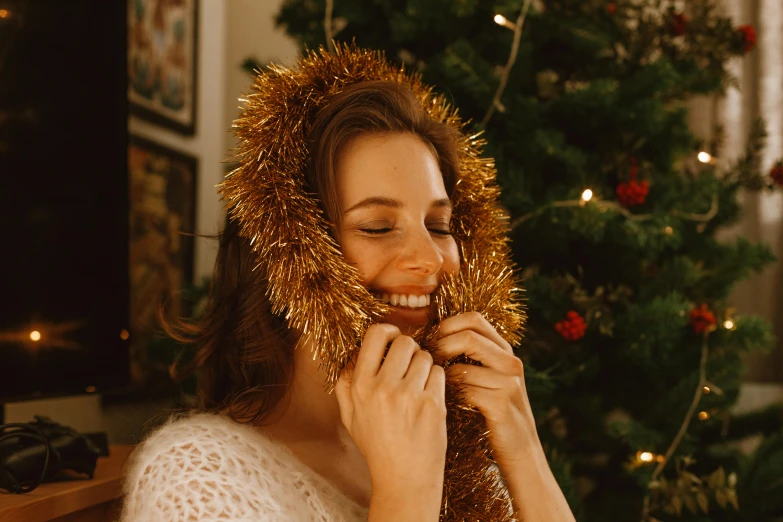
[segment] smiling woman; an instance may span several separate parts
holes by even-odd
[[[306,521],[336,520],[411,521],[462,520],[478,510],[490,521],[514,521],[512,510],[537,521],[573,520],[540,448],[525,389],[522,366],[504,335],[513,340],[522,320],[517,306],[509,300],[514,290],[497,225],[490,162],[471,158],[474,145],[463,137],[454,121],[427,113],[433,102],[403,76],[368,77],[368,70],[386,71],[376,54],[347,49],[301,64],[316,71],[285,97],[276,81],[291,82],[287,71],[273,70],[255,86],[261,97],[254,97],[235,127],[246,145],[242,164],[221,187],[231,209],[222,235],[209,305],[200,323],[171,326],[172,334],[201,348],[197,357],[183,373],[198,368],[202,412],[174,419],[153,433],[134,453],[126,482],[123,521],[226,519]],[[500,332],[478,312],[460,313],[471,301],[447,308],[443,288],[454,284],[463,266],[492,270],[493,280],[485,285]],[[449,431],[459,437],[450,447],[463,466],[447,466],[447,373],[430,352],[454,363],[465,393],[461,406],[474,416]],[[490,224],[460,244],[450,228],[457,208],[474,210]],[[340,314],[363,327],[356,340],[339,328]],[[484,442],[489,443],[509,490],[489,466]],[[478,246],[490,248],[492,262],[476,265]],[[472,179],[459,179],[462,158],[472,162]],[[438,343],[422,349],[424,326]],[[471,477],[470,493],[459,494],[462,477]],[[466,235],[463,214],[454,229]],[[473,191],[460,201],[457,188]],[[283,112],[268,116],[275,102]],[[306,148],[306,160],[296,156]]]
[[[451,206],[436,157],[422,139],[411,133],[365,134],[353,139],[338,157],[336,172],[337,195],[340,208],[347,208],[339,221],[339,240],[345,260],[358,270],[360,281],[378,297],[392,306],[392,311],[384,320],[408,333],[427,323],[433,316],[430,295],[437,287],[442,273],[455,273],[460,266],[456,243],[450,233]],[[370,175],[366,165],[373,165]]]

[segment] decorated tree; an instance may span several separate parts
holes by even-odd
[[[550,463],[579,520],[603,522],[610,520],[769,521],[783,517],[783,443],[780,406],[737,416],[730,409],[737,399],[745,354],[773,347],[770,324],[734,309],[729,299],[733,285],[775,261],[768,247],[741,238],[721,243],[715,233],[741,219],[740,192],[772,190],[783,185],[783,164],[762,172],[760,156],[765,138],[763,121],[753,126],[744,155],[732,163],[722,159],[720,127],[706,144],[696,139],[687,126],[687,101],[695,96],[720,96],[734,86],[726,65],[752,52],[757,40],[752,26],[736,27],[707,0],[693,0],[682,13],[674,2],[659,0],[552,0],[535,5],[514,0],[285,0],[276,21],[310,50],[336,40],[385,51],[387,57],[421,73],[423,80],[447,95],[487,141],[486,156],[494,158],[510,222],[515,257],[525,289],[529,319],[525,339],[516,352],[525,361],[528,390]],[[753,455],[744,455],[733,442],[758,433],[766,438]],[[251,59],[246,65],[249,70],[264,66]]]

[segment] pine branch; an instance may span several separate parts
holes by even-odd
[[[709,330],[704,333],[703,338],[700,364],[699,371],[699,381],[696,387],[693,399],[682,424],[678,432],[661,460],[654,471],[648,483],[647,492],[644,499],[642,517],[642,522],[647,522],[651,520],[650,515],[650,492],[654,483],[660,475],[680,444],[687,430],[704,393],[704,388],[707,382],[706,375],[706,368],[709,351]]]

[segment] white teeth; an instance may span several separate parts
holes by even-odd
[[[392,294],[384,293],[382,294],[375,294],[376,298],[383,303],[387,303],[393,306],[397,306],[413,308],[422,308],[430,305],[431,300],[429,294],[422,295],[406,294]]]

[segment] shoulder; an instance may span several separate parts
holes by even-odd
[[[196,520],[227,517],[232,520],[241,520],[267,514],[272,521],[285,512],[286,496],[292,493],[284,485],[287,463],[278,445],[250,426],[239,423],[223,415],[202,413],[173,416],[144,439],[131,454],[125,469],[123,521]]]

